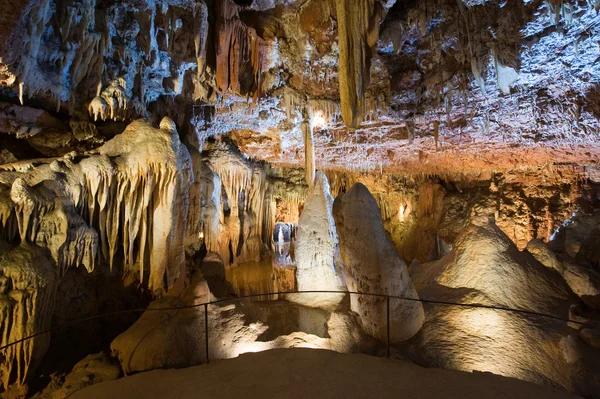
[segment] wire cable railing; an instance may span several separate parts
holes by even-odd
[[[222,303],[254,298],[280,296],[296,294],[339,294],[367,296],[385,299],[386,303],[386,315],[387,357],[390,357],[390,299],[414,302],[419,302],[424,304],[493,310],[543,318],[593,328],[598,327],[585,322],[550,314],[524,309],[519,309],[496,305],[489,305],[474,303],[461,303],[434,299],[416,298],[376,293],[368,293],[356,291],[312,290],[304,291],[284,291],[255,294],[224,298],[197,304],[157,308],[137,308],[118,311],[80,318],[60,324],[1,346],[0,351],[42,335],[48,334],[54,331],[89,321],[112,317],[126,314],[150,312],[175,311],[204,307],[206,363],[210,363],[209,348],[209,333],[208,306]]]

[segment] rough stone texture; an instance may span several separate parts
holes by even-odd
[[[426,306],[427,319],[422,329],[407,346],[405,354],[420,363],[440,367],[450,367],[455,369],[487,371],[539,383],[552,383],[583,395],[596,395],[600,382],[593,372],[597,350],[585,344],[567,323],[547,318],[497,310],[432,304]],[[493,224],[468,227],[459,237],[452,252],[436,262],[411,267],[410,274],[421,297],[462,304],[480,304],[520,309],[553,315],[566,319],[570,317],[569,304],[576,301],[558,272],[539,263],[526,251],[520,252],[510,240]]]
[[[59,281],[58,271],[43,249],[31,243],[23,242],[18,246],[12,249],[0,240],[0,331],[2,331],[0,345],[6,345],[49,328],[53,311],[56,292]],[[27,390],[25,383],[26,379],[40,362],[49,345],[49,335],[45,334],[9,347],[5,349],[0,364],[0,379],[2,387],[14,395],[25,394]]]
[[[573,292],[577,295],[588,305],[596,309],[600,309],[600,273],[597,272],[589,268],[571,263],[566,263],[563,275],[565,280]]]
[[[600,330],[594,329],[584,328],[580,330],[579,334],[580,336],[587,344],[596,348],[600,348]]]
[[[347,312],[333,313],[315,309],[306,308],[289,303],[285,304],[283,310],[288,314],[294,314],[297,320],[292,320],[294,325],[291,333],[282,316],[249,301],[231,300],[208,306],[209,332],[209,355],[211,360],[234,358],[242,353],[263,351],[268,349],[298,347],[328,349],[344,352],[358,352],[366,339],[360,329],[360,323],[354,314]],[[160,311],[156,309],[183,306],[207,302],[209,297],[191,299],[189,291],[198,292],[197,287],[193,283],[182,297],[164,297],[154,301],[136,323],[112,342],[111,347],[113,354],[117,356],[125,373],[175,367],[185,367],[204,363],[206,358],[204,306],[191,308]],[[315,314],[310,312],[321,312],[320,321],[325,321],[325,333],[317,334],[315,330],[320,330],[324,327],[322,323],[318,326],[312,325]],[[270,313],[276,316],[271,320]]]
[[[297,289],[301,291],[346,291],[341,268],[336,266],[335,260],[338,249],[338,235],[332,213],[333,199],[330,194],[329,184],[325,175],[321,172],[317,172],[314,185],[309,192],[298,224],[296,247],[296,261],[297,269],[296,273]],[[289,300],[313,307],[334,307],[340,302],[344,295],[334,294],[301,294],[287,296]]]
[[[396,251],[384,228],[379,209],[374,198],[363,184],[357,183],[345,194],[338,196],[334,205],[334,215],[340,239],[340,247],[346,273],[346,283],[350,291],[398,296],[408,298],[419,299],[409,275],[406,265]],[[408,339],[418,332],[424,320],[423,306],[419,302],[392,300],[390,304],[390,338],[392,342],[399,342]],[[364,328],[367,333],[381,340],[386,339],[386,305],[384,299],[357,295],[351,295],[351,309],[359,314]]]
[[[488,304],[500,305],[518,309],[526,309],[542,312],[548,311],[564,300],[570,299],[570,291],[558,272],[547,269],[526,252],[519,252],[513,242],[495,225],[486,223],[480,226],[472,225],[465,229],[455,244],[455,249],[439,263],[444,267],[437,270],[434,281],[443,286],[455,289],[465,288],[481,291],[488,299]]]
[[[586,305],[596,309],[600,309],[600,275],[598,267],[600,256],[598,236],[598,227],[599,216],[596,210],[591,214],[581,210],[576,212],[557,229],[548,245],[557,251],[564,266],[563,277],[575,294],[579,296]]]
[[[526,249],[536,260],[542,264],[547,267],[555,270],[562,274],[565,273],[565,268],[555,255],[542,240],[538,239],[534,239],[528,243]]]
[[[201,364],[206,361],[204,314],[204,306],[180,310],[156,311],[156,309],[184,306],[208,302],[210,295],[202,298],[184,299],[173,297],[164,297],[154,301],[136,323],[112,342],[111,349],[118,358],[125,373],[165,368],[182,367]],[[243,346],[254,342],[266,328],[259,323],[253,324],[245,324],[245,315],[239,310],[240,304],[209,305],[209,342],[211,359],[220,359],[235,356],[242,351]],[[194,286],[190,286],[192,290],[197,291]]]
[[[157,294],[169,290],[177,291],[183,282],[184,252],[182,239],[187,211],[187,189],[190,185],[191,169],[188,151],[181,143],[172,121],[165,117],[159,129],[144,121],[135,121],[120,135],[105,144],[92,154],[79,155],[73,154],[54,159],[6,164],[0,170],[0,238],[21,246],[5,255],[7,291],[15,287],[20,291],[29,287],[34,298],[38,289],[40,298],[27,299],[30,294],[20,294],[13,300],[28,308],[24,313],[32,315],[12,322],[3,329],[6,343],[48,329],[53,310],[54,298],[59,282],[69,268],[83,266],[90,273],[100,261],[119,268],[125,278],[133,273],[135,279]],[[2,383],[5,389],[14,377],[22,385],[30,367],[34,368],[47,348],[46,336],[11,347],[4,366]],[[17,371],[10,375],[16,355],[19,359]],[[7,301],[7,312],[13,308],[12,301]],[[10,272],[15,266],[20,272]]]
[[[103,352],[89,355],[75,365],[70,373],[65,376],[63,381],[54,381],[36,397],[40,399],[61,399],[66,398],[78,391],[89,386],[109,381],[113,381],[121,377],[122,373],[119,367],[111,362],[110,357]]]

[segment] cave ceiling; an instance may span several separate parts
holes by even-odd
[[[26,140],[32,153],[50,157],[95,148],[140,117],[159,122],[165,115],[173,118],[185,143],[200,149],[207,140],[226,138],[236,144],[247,157],[284,167],[300,167],[305,163],[301,122],[309,119],[314,132],[316,168],[387,173],[443,174],[503,170],[561,164],[592,165],[599,161],[600,71],[600,22],[598,1],[484,0],[358,0],[352,3],[341,0],[155,0],[39,0],[23,1],[3,0],[5,11],[0,19],[0,137],[4,142],[4,160],[18,160],[21,155],[8,144]]]

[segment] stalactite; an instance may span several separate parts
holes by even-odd
[[[516,82],[519,77],[518,73],[514,68],[507,66],[503,65],[498,58],[497,51],[493,46],[491,53],[494,64],[496,71],[496,79],[498,87],[502,92],[502,93],[507,95],[510,94],[510,87]]]
[[[193,12],[194,20],[194,40],[197,63],[197,71],[199,79],[204,74],[206,67],[206,46],[209,26],[208,21],[208,9],[204,1],[202,0],[195,3]]]
[[[340,115],[340,110],[338,105],[335,101],[324,99],[309,99],[307,103],[310,110],[310,115],[313,116],[318,115],[322,116],[326,124],[334,124]]]
[[[220,203],[217,209],[219,217],[219,226],[216,233],[217,239],[212,239],[207,242],[207,250],[219,253],[227,264],[234,263],[238,264],[250,261],[259,261],[262,244],[270,245],[270,241],[262,242],[273,231],[265,232],[265,226],[271,229],[274,215],[270,211],[273,198],[269,198],[268,181],[265,171],[257,165],[246,160],[239,154],[226,146],[222,146],[213,150],[209,157],[209,164],[210,168],[220,182],[230,210],[228,215],[224,215],[224,203]],[[233,252],[233,259],[229,256]]]
[[[239,18],[237,6],[232,0],[222,0],[217,3],[216,29],[217,33],[216,54],[217,59],[216,74],[217,87],[223,92],[237,92],[240,76],[240,69],[246,64],[250,65],[254,82],[254,90],[252,94],[256,99],[260,94],[264,57],[264,46],[261,39],[254,29],[248,27],[241,22]]]
[[[306,105],[307,101],[305,95],[295,90],[290,88],[286,88],[283,93],[283,100],[287,118],[291,123],[296,118],[298,109],[302,109]]]
[[[1,207],[0,223],[6,225],[15,214],[21,241],[42,243],[50,250],[62,276],[69,267],[83,265],[89,270],[93,270],[99,251],[106,262],[112,267],[117,254],[121,249],[125,268],[139,267],[140,280],[146,281],[152,291],[167,289],[179,275],[179,269],[183,263],[183,246],[175,232],[181,229],[175,225],[179,218],[187,213],[187,196],[179,193],[186,193],[192,175],[188,151],[179,141],[171,122],[162,121],[160,130],[141,120],[133,123],[121,134],[98,149],[98,154],[82,159],[78,164],[69,159],[59,160],[32,170],[30,174],[14,179],[10,192],[9,210],[5,210],[6,203]],[[37,183],[55,173],[66,177],[58,178],[62,192],[36,188]],[[144,277],[145,269],[149,270],[150,276]]]
[[[364,110],[364,101],[370,78],[370,72],[371,58],[377,41],[380,15],[379,4],[376,0],[336,0],[338,23],[339,51],[339,63],[338,70],[342,117],[346,125],[351,128],[357,128],[360,124]]]
[[[52,314],[53,299],[59,282],[69,268],[83,266],[91,273],[101,258],[113,268],[116,258],[123,260],[123,272],[138,272],[140,281],[156,294],[167,291],[176,293],[183,276],[184,257],[183,240],[188,209],[187,194],[193,173],[187,149],[180,143],[174,123],[165,117],[158,128],[142,120],[130,124],[122,134],[112,139],[94,153],[86,155],[77,161],[70,155],[40,164],[28,164],[24,167],[5,165],[0,170],[0,180],[5,183],[0,189],[0,220],[1,238],[20,246],[0,256],[0,311],[4,316],[1,346],[46,329]],[[3,362],[1,381],[5,387],[11,382],[23,383],[28,371],[46,350],[45,335],[9,348]],[[13,313],[20,315],[18,320],[13,317]]]
[[[0,345],[5,345],[17,341],[22,338],[45,330],[49,328],[54,306],[54,300],[59,281],[56,270],[41,248],[34,244],[23,241],[19,246],[4,254],[0,261]],[[30,370],[38,364],[49,345],[50,335],[45,334],[6,348],[0,361],[1,384],[6,388],[13,383],[19,386],[23,386]]]

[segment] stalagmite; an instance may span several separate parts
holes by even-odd
[[[342,278],[336,269],[335,261],[338,242],[336,229],[332,214],[333,199],[330,194],[329,184],[326,177],[322,172],[318,172],[314,184],[307,197],[298,225],[296,248],[297,271],[296,275],[298,291],[344,291],[345,287]],[[343,294],[294,294],[286,297],[292,301],[313,307],[333,308],[343,299]]]
[[[384,228],[381,213],[374,198],[363,184],[357,183],[345,194],[340,194],[335,202],[333,211],[340,240],[340,248],[345,267],[347,287],[350,291],[397,296],[415,299],[419,299],[405,264],[396,251]],[[392,342],[400,342],[408,339],[416,334],[423,324],[424,314],[422,305],[418,302],[393,299],[390,303],[390,338]],[[383,298],[355,295],[351,295],[351,309],[360,315],[365,331],[370,335],[381,340],[386,340],[386,304]]]
[[[341,103],[341,113],[346,126],[353,128],[358,128],[364,113],[364,102],[370,79],[371,58],[378,38],[380,13],[378,0],[336,0],[338,22],[339,62],[338,70],[339,76],[339,87]]]

